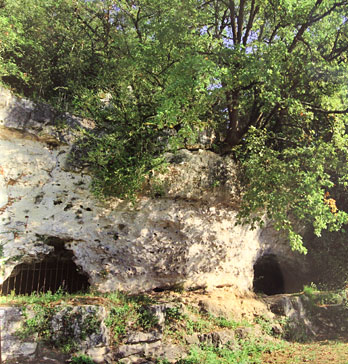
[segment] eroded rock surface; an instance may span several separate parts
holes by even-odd
[[[74,128],[78,125],[91,129],[94,123],[65,115],[64,128],[61,119],[50,108],[36,105],[31,102],[13,97],[8,91],[0,89],[0,237],[2,249],[2,282],[11,275],[14,267],[22,263],[40,261],[54,250],[50,240],[59,239],[69,249],[73,251],[76,264],[88,275],[90,284],[99,291],[113,291],[117,289],[135,293],[161,287],[181,285],[187,288],[230,285],[241,291],[252,290],[253,276],[253,265],[257,258],[266,252],[285,257],[286,261],[300,266],[303,257],[291,252],[285,239],[269,226],[264,229],[251,230],[246,226],[235,226],[239,194],[236,181],[236,166],[231,158],[219,156],[212,152],[204,150],[192,152],[186,150],[167,157],[171,162],[167,174],[161,176],[163,192],[161,197],[140,197],[135,205],[116,199],[100,202],[89,191],[90,177],[82,166],[79,172],[68,167],[67,159],[74,142]]]

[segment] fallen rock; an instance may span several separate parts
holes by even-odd
[[[123,358],[132,356],[136,355],[141,356],[143,355],[145,351],[145,347],[144,344],[124,344],[126,345],[121,345],[117,348],[116,357],[119,358]]]
[[[130,333],[126,340],[126,344],[134,344],[147,342],[149,343],[157,341],[161,339],[163,335],[159,332],[157,331],[153,331],[148,333],[142,332],[134,332]]]
[[[195,333],[191,335],[187,335],[185,338],[187,344],[191,346],[194,345],[199,345],[201,343],[200,338],[198,333]]]
[[[235,349],[238,345],[235,338],[234,332],[229,330],[223,330],[221,331],[214,332],[203,334],[198,334],[198,338],[200,342],[201,343],[218,348],[226,346],[230,349]]]
[[[102,346],[104,347],[96,347],[90,348],[86,351],[86,355],[92,358],[93,361],[98,364],[105,364],[106,362],[105,358],[109,352],[110,351],[108,347]]]
[[[181,346],[170,343],[162,343],[161,345],[149,347],[151,346],[149,346],[145,352],[145,356],[148,357],[156,359],[161,359],[165,360],[170,363],[175,363],[180,359],[186,356],[185,352]]]
[[[253,328],[251,327],[239,327],[235,329],[235,335],[240,339],[247,339],[253,336],[254,336],[255,333]]]

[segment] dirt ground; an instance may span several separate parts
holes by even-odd
[[[204,289],[191,292],[182,292],[178,293],[172,292],[162,292],[157,294],[153,294],[154,299],[161,301],[162,299],[163,301],[175,299],[189,305],[195,305],[215,316],[219,316],[238,321],[247,320],[251,321],[257,316],[267,315],[272,317],[274,316],[268,309],[266,304],[253,293],[241,293],[230,287],[222,287],[210,291],[202,290]]]

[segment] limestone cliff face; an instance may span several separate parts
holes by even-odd
[[[265,253],[273,253],[289,262],[298,260],[297,254],[291,252],[286,241],[269,226],[264,229],[251,230],[247,227],[235,226],[238,197],[236,178],[236,168],[232,160],[204,150],[192,152],[185,150],[167,157],[171,163],[166,174],[160,177],[163,191],[160,197],[140,197],[135,205],[119,200],[98,201],[89,191],[90,177],[83,168],[78,172],[68,168],[67,159],[74,140],[74,129],[78,125],[87,128],[93,128],[93,122],[64,115],[64,129],[61,125],[62,116],[58,117],[50,108],[14,97],[9,91],[0,88],[0,233],[2,273],[0,283],[10,276],[13,269],[21,263],[39,261],[55,249],[48,241],[53,238],[60,239],[67,249],[73,251],[75,261],[89,277],[89,281],[93,287],[101,291],[124,290],[130,292],[138,292],[181,284],[187,288],[231,285],[242,291],[251,290],[253,280],[253,265],[258,257]]]

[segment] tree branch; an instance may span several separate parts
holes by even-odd
[[[322,14],[321,15],[313,16],[315,12],[324,0],[317,0],[316,4],[313,7],[308,17],[306,22],[301,26],[294,38],[292,43],[291,44],[288,48],[288,52],[291,53],[295,48],[304,33],[308,28],[308,27],[321,20],[332,13],[335,9],[339,7],[344,5],[348,5],[348,1],[343,1],[335,3],[331,8]]]
[[[255,6],[255,0],[252,0],[251,8],[249,16],[249,18],[245,33],[243,39],[243,45],[245,46],[247,45],[247,41],[249,37],[250,32],[252,28],[252,27],[255,17],[259,10],[259,6],[256,6],[256,9]]]
[[[237,44],[237,32],[236,21],[235,16],[236,18],[235,11],[235,5],[233,0],[230,0],[229,5],[230,15],[232,31],[233,36],[233,40],[234,44]]]
[[[311,105],[307,103],[303,103],[307,108],[307,110],[315,112],[317,112],[328,115],[331,114],[348,114],[348,108],[344,110],[326,110],[319,107],[316,107]]]
[[[307,21],[303,24],[301,26],[294,38],[289,48],[288,47],[288,52],[291,53],[295,48],[298,42],[302,37],[302,36],[304,33],[308,28],[311,25],[315,22],[312,17],[315,11],[322,2],[324,0],[317,0],[317,1],[310,12],[309,17],[308,15]]]
[[[240,0],[239,10],[238,21],[238,25],[237,38],[238,44],[240,44],[242,39],[243,26],[244,20],[244,16],[245,0]]]
[[[318,17],[313,18],[313,20],[312,24],[322,19],[333,12],[336,8],[344,5],[348,5],[348,3],[346,0],[334,4],[331,8],[321,15],[316,16]]]
[[[219,36],[221,36],[223,32],[223,31],[225,28],[226,24],[225,22],[227,18],[228,9],[227,8],[224,12],[223,16],[222,16],[219,32]]]

